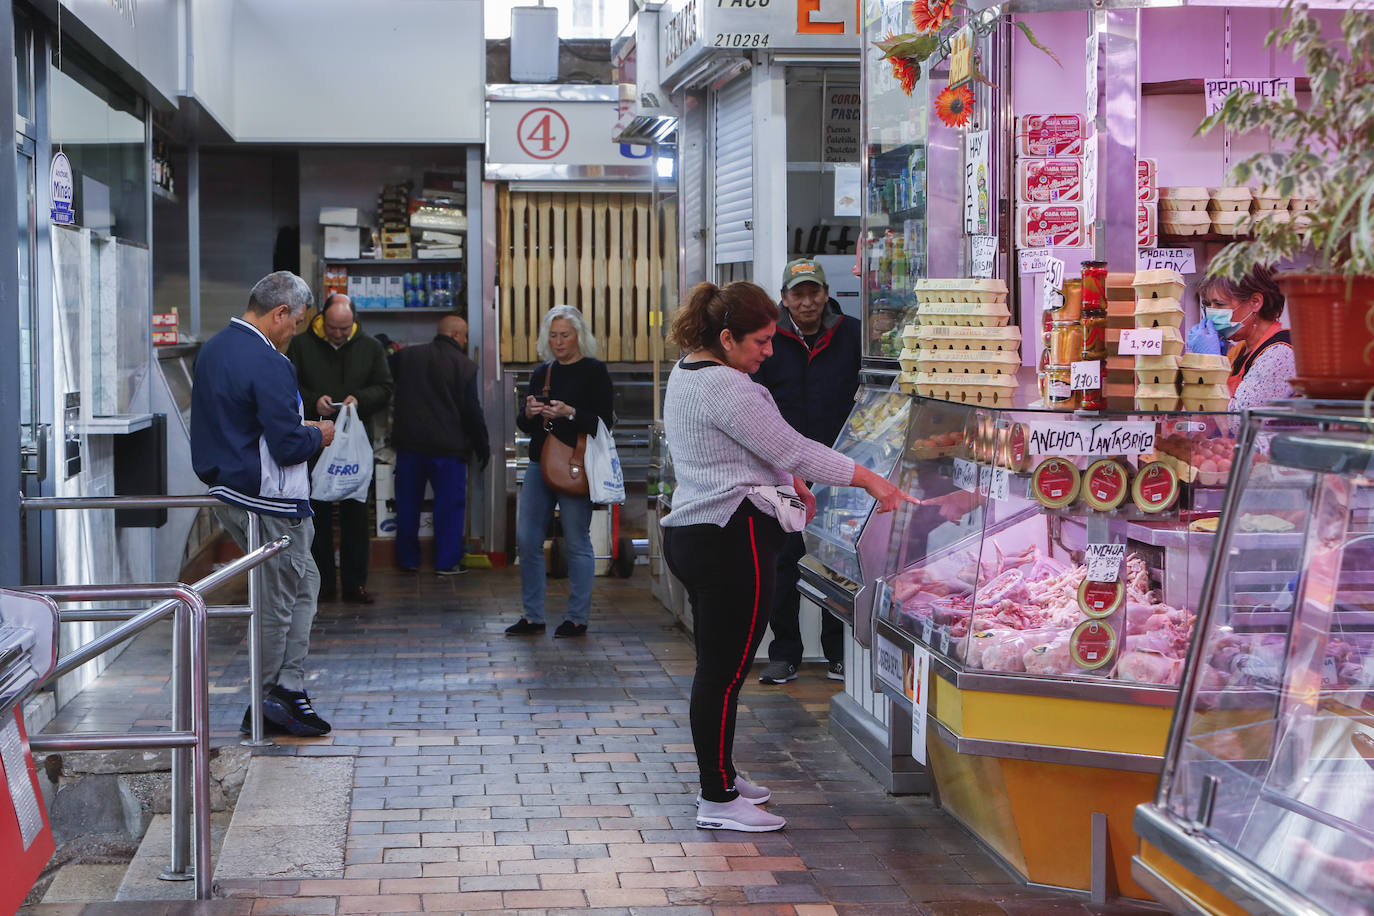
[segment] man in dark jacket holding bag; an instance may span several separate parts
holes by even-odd
[[[308,419],[338,419],[344,405],[353,405],[371,443],[374,417],[388,406],[392,390],[392,380],[383,348],[377,340],[363,332],[349,297],[338,292],[327,296],[324,306],[305,331],[293,338],[287,354],[296,368],[299,387]],[[319,600],[326,601],[336,598],[336,569],[334,549],[333,509],[338,506],[339,528],[339,554],[338,577],[341,581],[343,601],[371,605],[374,599],[366,589],[371,535],[366,492],[360,500],[351,498],[334,502],[311,500],[315,520],[315,534],[311,549],[321,576]]]
[[[475,460],[485,469],[490,457],[488,434],[480,404],[476,364],[465,355],[461,346],[467,339],[467,322],[461,317],[449,314],[440,320],[436,337],[428,344],[404,347],[395,356],[396,399],[393,411],[392,444],[396,452],[395,491],[397,517],[396,562],[404,570],[418,570],[421,558],[418,536],[420,507],[427,482],[432,486],[436,574],[455,575],[465,571],[462,567],[468,461]]]
[[[754,379],[770,391],[784,419],[802,435],[832,447],[853,408],[862,361],[862,331],[859,321],[843,314],[837,302],[831,298],[823,269],[813,258],[791,260],[783,270],[781,312],[773,342],[773,354],[763,362]],[[769,647],[770,663],[760,672],[760,683],[780,684],[795,679],[803,654],[797,565],[806,552],[800,532],[788,534],[779,555],[770,624],[774,636]],[[827,677],[843,681],[843,623],[822,609],[821,646],[827,660]]]

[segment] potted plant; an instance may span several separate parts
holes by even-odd
[[[1236,184],[1256,185],[1280,196],[1304,200],[1311,208],[1284,220],[1251,217],[1249,238],[1226,245],[1209,266],[1208,275],[1241,278],[1253,265],[1308,264],[1303,270],[1283,274],[1279,280],[1289,308],[1299,390],[1310,396],[1350,396],[1374,388],[1374,15],[1365,3],[1357,3],[1340,18],[1340,39],[1328,39],[1304,3],[1289,1],[1285,22],[1268,35],[1265,46],[1289,50],[1304,66],[1311,89],[1310,106],[1300,107],[1294,97],[1263,97],[1250,90],[1232,93],[1221,109],[1200,123],[1199,136],[1219,127],[1240,134],[1266,130],[1274,149],[1249,156],[1232,169],[1230,179]]]

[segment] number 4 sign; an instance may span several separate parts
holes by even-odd
[[[539,159],[551,159],[559,155],[567,145],[571,133],[566,119],[558,112],[550,108],[541,107],[530,110],[520,121],[517,128],[517,140],[522,150],[531,157]]]

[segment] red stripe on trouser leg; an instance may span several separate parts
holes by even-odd
[[[753,563],[754,594],[748,638],[745,643],[745,648],[736,672],[724,694],[720,722],[719,757],[718,764],[722,778],[722,783],[728,791],[733,789],[733,781],[725,771],[724,761],[726,751],[725,742],[725,735],[730,709],[731,697],[735,696],[745,671],[750,663],[749,649],[753,644],[753,635],[758,624],[759,594],[760,588],[758,555],[754,520],[751,516],[748,520],[751,552]]]

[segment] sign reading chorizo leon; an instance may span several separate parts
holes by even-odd
[[[517,141],[521,149],[528,155],[537,159],[551,159],[557,157],[567,146],[571,133],[568,123],[560,113],[551,108],[541,107],[532,109],[521,118],[517,127]]]
[[[1137,456],[1154,451],[1156,428],[1153,421],[1085,422],[1042,420],[1028,421],[1028,450],[1031,455],[1069,456],[1116,455]]]

